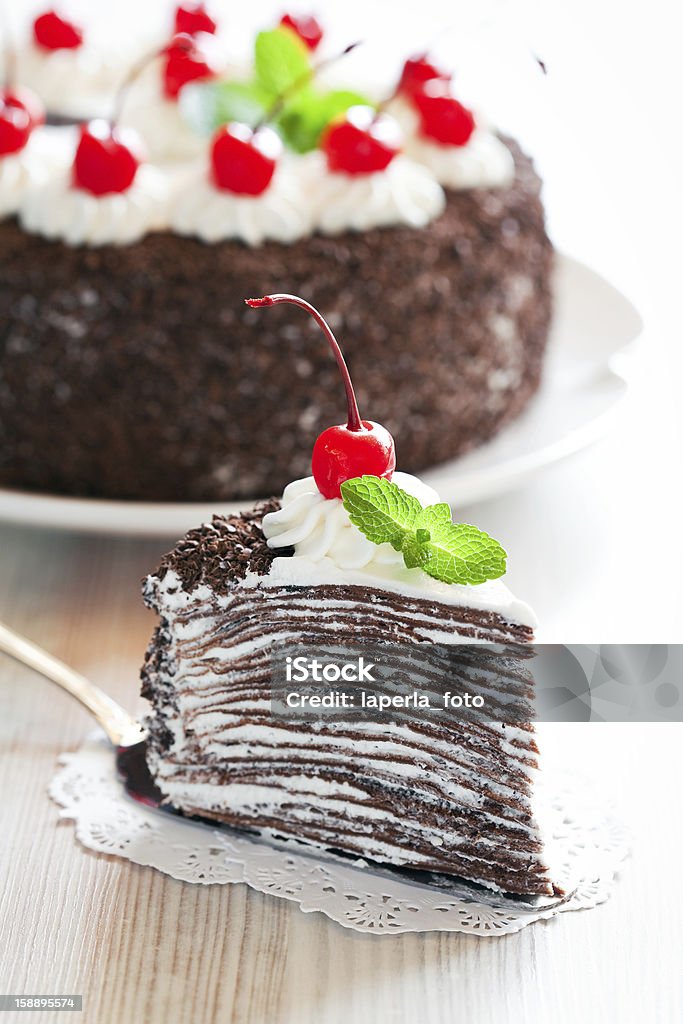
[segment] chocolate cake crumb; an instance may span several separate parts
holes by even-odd
[[[213,516],[212,521],[190,531],[162,561],[154,576],[162,581],[170,570],[178,574],[184,590],[190,592],[202,584],[210,586],[216,594],[225,595],[230,589],[230,584],[236,580],[245,578],[248,571],[260,576],[266,575],[275,557],[288,557],[294,554],[294,548],[283,548],[275,551],[268,547],[262,528],[262,517],[281,508],[279,499],[273,497],[240,514]]]

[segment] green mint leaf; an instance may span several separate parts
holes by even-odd
[[[292,149],[300,153],[308,152],[317,148],[324,130],[333,119],[342,114],[352,106],[360,104],[368,105],[368,101],[361,94],[346,90],[338,90],[322,93],[310,86],[298,91],[286,105],[284,110],[278,121],[278,125],[285,140]]]
[[[190,84],[181,90],[179,100],[181,111],[184,117],[199,134],[211,135],[218,126],[233,121],[242,122],[253,127],[262,120],[271,103],[271,95],[257,82],[221,82]]]
[[[368,539],[377,544],[390,543],[398,550],[402,550],[406,534],[412,530],[422,509],[419,501],[395,484],[385,479],[369,475],[345,481],[341,485],[342,500],[351,521]]]
[[[286,28],[277,28],[272,30],[260,32],[256,37],[255,48],[255,65],[257,82],[274,100],[301,80],[311,71],[308,49],[294,32]]]
[[[421,510],[419,518],[419,526],[428,529],[435,527],[444,522],[452,525],[452,519],[450,506],[445,502],[429,506]]]
[[[341,483],[342,500],[351,521],[368,539],[377,544],[388,543],[402,552],[406,568],[420,568],[435,579],[451,584],[477,585],[504,575],[506,568],[506,552],[498,542],[482,531],[468,524],[453,524],[449,504],[441,503],[423,508],[418,500],[394,483],[374,476],[367,475]]]
[[[430,529],[430,540],[425,546],[430,555],[423,569],[434,578],[449,583],[476,585],[504,575],[506,568],[506,552],[498,542],[472,525],[441,522]]]
[[[430,553],[423,542],[410,533],[405,534],[402,549],[404,563],[407,568],[425,568],[430,558]]]

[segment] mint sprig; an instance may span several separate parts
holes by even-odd
[[[343,482],[341,486],[342,500],[351,521],[374,544],[390,543],[397,551],[402,552],[406,568],[419,568],[434,578],[447,583],[476,585],[502,576],[506,570],[506,552],[499,543],[484,532],[471,525],[453,523],[449,506],[445,502],[423,508],[419,500],[391,481],[374,476],[366,475]]]
[[[355,105],[368,105],[369,101],[361,94],[350,90],[326,90],[318,88],[315,82],[309,51],[296,34],[285,26],[257,34],[255,43],[254,76],[247,80],[231,80],[190,84],[180,92],[180,106],[184,117],[200,134],[211,135],[220,125],[235,121],[254,127],[275,114],[273,124],[289,148],[299,153],[306,153],[317,148],[322,134],[329,122]]]
[[[308,48],[291,29],[280,27],[275,29],[258,33],[255,44],[255,68],[257,82],[274,98],[288,90],[312,71]]]

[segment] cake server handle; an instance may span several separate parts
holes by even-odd
[[[95,718],[113,744],[118,747],[127,747],[144,740],[146,733],[142,726],[120,705],[91,682],[59,660],[46,652],[5,625],[0,622],[0,651],[35,671],[70,694]]]

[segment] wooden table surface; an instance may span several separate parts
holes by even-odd
[[[234,885],[204,887],[180,883],[157,872],[82,849],[45,792],[60,752],[76,747],[91,725],[81,708],[32,673],[5,659],[0,662],[0,784],[3,797],[0,860],[0,993],[83,993],[85,1021],[103,1024],[124,1021],[182,1024],[208,1021],[373,1024],[413,1022],[545,1022],[642,1021],[666,1024],[683,1020],[680,960],[683,939],[680,879],[681,821],[680,726],[592,725],[558,727],[568,751],[620,798],[636,833],[636,848],[611,900],[602,907],[533,926],[516,935],[496,939],[444,934],[373,937],[349,932],[318,914],[303,915],[295,905]],[[0,529],[0,618],[89,675],[131,709],[137,707],[137,672],[154,619],[139,601],[138,579],[153,566],[165,544],[58,535],[6,527]],[[28,1019],[62,1019],[45,1011]]]

